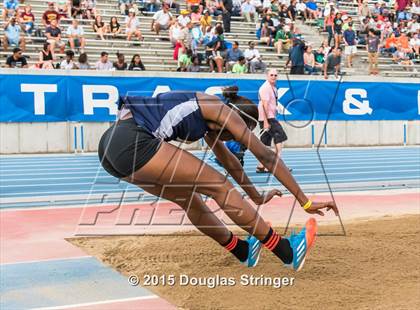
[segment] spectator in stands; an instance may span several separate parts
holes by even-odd
[[[192,58],[192,62],[187,68],[187,72],[200,72],[200,61],[198,56],[196,55],[195,54]]]
[[[201,29],[203,33],[205,33],[207,28],[212,26],[212,17],[207,9],[203,11],[203,14],[200,20]]]
[[[196,23],[192,23],[192,28],[190,32],[191,36],[191,48],[193,52],[193,53],[195,56],[198,52],[199,46],[202,44],[203,40],[203,34],[200,27],[200,23],[198,22],[194,22]]]
[[[328,80],[328,75],[334,73],[334,74],[337,79],[340,73],[341,61],[341,55],[342,51],[341,47],[336,47],[328,56],[324,64],[324,78]]]
[[[170,42],[172,43],[173,47],[175,47],[178,41],[181,39],[182,35],[182,28],[179,23],[177,19],[175,19],[173,23],[170,27],[169,30],[169,34]]]
[[[247,61],[248,67],[248,71],[251,73],[256,73],[257,70],[262,70],[260,71],[264,72],[266,68],[266,64],[262,61],[259,51],[255,48],[255,42],[251,41],[249,43],[248,42],[249,48],[245,50],[244,55]]]
[[[13,54],[7,58],[6,63],[6,67],[11,68],[28,68],[28,65],[26,59],[22,54],[22,50],[19,48],[17,47],[13,49]]]
[[[57,21],[57,26],[60,20],[60,16],[59,13],[55,10],[54,3],[55,2],[49,2],[48,5],[48,9],[43,13],[42,18],[42,22],[45,28],[46,28],[50,25],[53,20]]]
[[[225,67],[226,67],[226,72],[229,72],[231,67],[232,67],[237,63],[239,58],[244,56],[243,53],[239,48],[239,43],[238,41],[234,41],[232,45],[232,48],[227,51],[227,55]]]
[[[140,41],[144,40],[143,39],[142,34],[139,28],[140,27],[140,23],[138,19],[135,14],[135,11],[132,7],[129,11],[129,15],[128,16],[127,15],[125,20],[126,28],[127,41],[131,41],[132,36],[134,36]]]
[[[51,47],[54,51],[57,45],[60,49],[60,53],[64,53],[65,45],[65,44],[61,39],[61,30],[58,26],[57,24],[57,20],[53,19],[50,23],[50,25],[46,28],[45,33],[47,40],[51,45]]]
[[[324,31],[327,31],[328,33],[328,45],[331,46],[331,40],[333,40],[335,36],[334,29],[334,12],[332,9],[329,14],[329,15],[326,16],[324,20]]]
[[[96,62],[95,67],[96,70],[110,70],[113,68],[113,64],[109,61],[107,52],[103,51],[101,54],[100,60]]]
[[[296,13],[297,16],[301,16],[304,22],[307,18],[306,8],[306,4],[301,0],[298,0],[296,3],[295,7]]]
[[[199,24],[201,20],[202,15],[200,10],[199,7],[194,7],[191,13],[190,17],[191,21],[193,24],[197,23]]]
[[[255,5],[250,1],[252,0],[245,0],[242,5],[241,8],[241,14],[244,18],[246,22],[250,22],[253,20],[257,25],[258,21],[258,14],[256,10]]]
[[[227,33],[231,32],[231,17],[233,9],[233,4],[232,0],[220,0],[221,8],[223,13],[222,14],[223,24],[224,32],[228,32]]]
[[[43,48],[39,53],[39,57],[38,68],[41,69],[54,69],[53,63],[54,59],[54,50],[51,49],[51,44],[47,42],[45,42],[43,46]]]
[[[370,17],[371,15],[370,9],[368,4],[368,0],[364,0],[360,3],[359,1],[359,6],[358,10],[359,12],[359,16],[366,17]]]
[[[261,25],[260,40],[261,42],[266,44],[268,46],[272,46],[273,40],[274,42],[273,35],[274,31],[273,31],[271,26],[270,28],[270,24],[266,21]],[[270,21],[272,21],[271,18]],[[270,16],[269,14],[268,16]]]
[[[305,46],[304,51],[305,49],[304,58],[304,66],[305,72],[306,72],[311,75],[316,73],[315,58],[312,48],[309,44],[308,46]]]
[[[306,3],[306,12],[308,20],[317,19],[318,6],[314,0],[308,0]]]
[[[139,54],[134,54],[136,55],[133,55],[131,62],[129,66],[128,70],[133,71],[144,71],[146,70],[145,67],[142,62]]]
[[[354,30],[353,29],[353,25],[354,24],[350,23],[348,24],[349,28],[348,29],[344,31],[344,35],[343,36],[345,44],[345,51],[347,62],[347,64],[348,68],[354,67],[353,66],[353,59],[354,57],[357,53],[357,48],[356,43],[357,45],[356,38],[356,34]]]
[[[289,55],[288,59],[286,63],[286,68],[291,62],[291,67],[290,74],[292,75],[297,74],[295,75],[300,75],[304,74],[304,54],[305,44],[304,42],[300,40],[295,38],[293,41],[293,46],[289,50]]]
[[[96,17],[96,0],[83,0],[82,5],[81,3],[82,17],[88,19],[92,19],[95,15]]]
[[[71,24],[68,28],[66,33],[68,37],[68,41],[70,46],[70,49],[73,50],[76,48],[80,48],[80,49],[82,53],[84,52],[85,44],[84,32],[83,27],[79,24],[77,19],[73,19]]]
[[[368,53],[369,67],[369,75],[376,74],[378,74],[378,54],[380,42],[380,40],[377,35],[375,30],[374,29],[370,29],[369,31],[369,35],[367,39],[366,49]]]
[[[121,26],[118,21],[117,17],[113,16],[112,18],[111,16],[110,22],[108,26],[108,30],[107,31],[114,37],[115,37],[121,33]]]
[[[224,39],[224,31],[222,26],[218,25],[215,29],[215,33],[216,37],[213,41],[212,44],[212,53],[210,59],[210,71],[214,73],[214,62],[216,65],[218,74],[223,72],[223,67],[227,54],[227,50],[226,43]]]
[[[342,39],[342,28],[343,24],[342,15],[340,12],[337,12],[334,19],[334,32],[335,42],[335,46],[340,46]]]
[[[325,60],[324,46],[323,48],[322,44],[314,54],[315,60],[315,67],[320,70],[322,71]]]
[[[115,70],[119,71],[123,71],[128,69],[128,66],[126,62],[125,63],[125,58],[124,54],[120,53],[118,53],[116,54],[117,58],[117,61],[113,63],[113,66]]]
[[[279,55],[281,54],[283,50],[287,50],[290,48],[293,36],[293,35],[290,30],[290,26],[284,26],[277,31],[274,41],[274,45],[277,51],[278,56]]]
[[[409,40],[407,36],[406,31],[402,30],[404,31],[401,31],[400,35],[397,39],[397,44],[400,44],[402,48],[403,48],[405,52],[409,52],[410,51],[409,44]]]
[[[169,8],[175,9],[176,14],[179,14],[180,12],[180,4],[175,2],[177,1],[175,0],[165,0],[164,2],[168,4],[169,6]]]
[[[88,57],[86,53],[81,53],[79,56],[78,60],[78,64],[77,65],[80,70],[87,70],[91,69],[91,67],[88,61]]]
[[[206,5],[206,10],[208,10],[210,15],[212,15],[216,17],[219,16],[221,16],[223,12],[219,0],[207,0],[205,1]]]
[[[186,0],[187,8],[188,10],[192,10],[192,8],[196,7],[200,7],[200,5],[201,1],[199,0]]]
[[[74,52],[71,50],[67,50],[65,54],[66,54],[66,58],[60,63],[60,69],[67,70],[79,69],[77,67],[77,66],[74,61]]]
[[[157,36],[158,34],[159,36],[160,30],[165,30],[169,29],[170,25],[171,25],[172,15],[169,11],[169,6],[165,2],[162,6],[162,10],[159,11],[154,14],[151,26],[151,30],[156,32]]]
[[[385,41],[385,46],[381,53],[384,53],[393,54],[397,49],[397,40],[396,36],[394,32],[392,32],[390,36]]]
[[[416,58],[420,57],[419,56],[420,44],[420,35],[419,33],[415,33],[412,38],[411,38],[409,42],[409,46],[412,50],[413,51]]]
[[[8,46],[11,46],[20,47],[23,52],[25,49],[25,41],[24,37],[21,36],[21,33],[25,30],[24,26],[17,21],[15,17],[11,17],[5,24],[4,27],[3,48],[6,52],[8,48]]]
[[[187,10],[181,10],[180,14],[177,19],[177,20],[181,27],[186,27],[191,21],[190,17],[189,16],[190,12]]]
[[[54,1],[56,5],[56,10],[59,14],[60,18],[68,18],[69,8],[68,4],[69,4],[67,0],[56,0]]]
[[[247,73],[248,71],[247,65],[246,64],[246,60],[244,56],[240,56],[237,61],[233,66],[232,69],[232,73],[241,74]]]
[[[151,13],[156,13],[159,9],[161,7],[161,3],[157,0],[149,0],[146,5],[145,7],[145,11]],[[169,6],[168,7],[169,9]]]
[[[118,0],[119,7],[121,15],[128,15],[130,9],[133,8],[134,8],[137,13],[137,6],[134,2],[133,0]]]
[[[82,8],[81,1],[83,0],[71,0],[71,14],[72,18],[76,18],[78,15],[82,15]]]
[[[19,4],[20,3],[16,0],[4,0],[3,3],[3,7],[2,16],[4,21],[8,20],[10,17],[15,16],[15,13],[18,8]]]
[[[100,40],[105,40],[104,35],[105,34],[106,34],[108,29],[107,28],[100,15],[96,15],[93,24],[92,24],[94,32],[102,39]]]
[[[296,0],[292,0],[287,10],[288,18],[292,20],[292,21],[296,21],[295,20],[297,14],[296,5]]]
[[[181,55],[180,56],[178,59],[178,66],[177,71],[186,72],[189,65],[190,66],[192,63],[192,58],[193,54],[191,49],[187,48],[186,52]]]
[[[35,28],[35,17],[33,13],[32,14],[32,9],[30,5],[26,5],[24,10],[20,15],[20,22],[24,27],[25,30],[24,30],[26,34],[31,35]]]

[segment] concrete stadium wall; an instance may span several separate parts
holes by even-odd
[[[282,123],[289,138],[285,144],[286,147],[311,147],[319,143],[323,146],[369,146],[392,145],[404,145],[404,123],[406,127],[406,145],[420,145],[420,121],[411,121],[407,122],[397,121],[329,121],[326,130],[326,138],[323,134],[324,122],[316,121],[302,128],[297,128],[293,126],[302,126],[304,122],[295,122],[291,125]],[[96,152],[99,141],[103,132],[112,125],[108,122],[101,123],[49,122],[51,123],[0,123],[0,154],[45,153],[57,153],[74,152],[74,127],[77,131],[77,150],[81,152],[81,126],[83,126],[84,152]],[[201,149],[201,142],[181,146],[188,149]]]
[[[285,147],[310,147],[318,144],[330,146],[367,146],[390,145],[420,145],[420,121],[329,121],[326,130],[326,135],[322,136],[325,121],[316,121],[305,126],[304,122],[295,122],[289,123],[282,123],[289,137]],[[84,152],[95,152],[102,133],[112,124],[108,122],[97,123],[93,122],[78,123],[72,122],[49,122],[47,123],[0,123],[0,154],[43,153],[74,152],[74,128],[77,127],[77,148],[81,151],[81,125],[83,128]],[[135,75],[145,77],[191,77],[191,74],[179,73],[152,72],[148,71],[139,73],[129,72],[113,72],[76,70],[78,71],[53,70],[49,71],[9,69],[0,69],[0,74],[16,74],[51,75],[100,76],[115,76],[122,77]],[[377,77],[369,77],[369,82],[379,82],[418,83],[418,80],[410,78],[385,78]],[[223,78],[235,79],[239,78],[230,74],[217,74],[200,73],[193,76],[199,78]],[[343,82],[350,81],[362,82],[368,78],[365,76],[344,77]],[[295,80],[322,80],[321,76],[302,76],[291,78]],[[241,79],[263,79],[264,75],[249,75],[240,76]],[[202,142],[182,146],[189,149],[201,148]]]

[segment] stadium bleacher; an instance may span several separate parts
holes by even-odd
[[[93,20],[81,19],[79,20],[84,29],[86,41],[85,51],[89,57],[89,61],[91,65],[98,61],[102,51],[108,52],[111,61],[115,61],[117,52],[124,53],[125,61],[129,61],[134,54],[140,54],[143,63],[148,71],[176,71],[178,67],[177,61],[173,59],[173,47],[168,38],[168,31],[162,31],[159,36],[150,30],[152,19],[152,14],[138,14],[141,30],[144,41],[126,41],[123,34],[116,37],[105,36],[107,40],[100,40],[91,25]],[[256,32],[256,24],[245,22],[242,17],[232,17],[232,23],[231,32],[224,35],[227,41],[238,41],[243,52],[248,46],[248,42],[252,40],[257,41]],[[323,17],[317,20],[304,21],[300,19],[296,21],[296,25],[305,40],[311,43],[315,50],[327,36],[323,30],[322,23]],[[390,57],[379,57],[379,68],[382,75],[397,76],[418,76],[420,69],[417,58],[413,60],[417,63],[408,69],[404,66],[394,64]],[[281,71],[286,71],[285,64],[288,57],[287,51],[278,55],[273,47],[260,43],[257,47],[264,61],[268,67],[274,67]],[[123,28],[125,16],[120,14],[117,0],[97,0],[96,10],[101,16],[107,24],[112,16],[116,16]],[[39,52],[42,48],[44,37],[36,38],[26,37],[26,50],[24,54],[30,66],[37,63]],[[367,54],[365,46],[359,45],[355,68],[348,69],[343,67],[342,72],[349,74],[367,74]],[[351,0],[339,0],[336,6],[340,11],[344,11],[347,15],[352,17],[356,27],[361,23],[358,14],[358,3]],[[42,14],[46,10],[48,1],[42,0],[27,0],[24,4],[30,4],[36,19],[36,25],[39,29],[44,30],[41,20]],[[10,47],[8,51],[0,50],[0,66],[4,65],[6,58],[11,55]],[[63,34],[71,23],[71,18],[61,18],[60,24]],[[56,53],[56,63],[61,62],[65,55]],[[318,7],[324,8],[326,2],[317,0]],[[208,71],[208,67],[204,62],[201,67],[201,71]],[[0,37],[4,36],[3,21],[0,30]],[[180,3],[183,10],[186,6],[185,0]],[[371,0],[370,5],[375,4]],[[215,24],[216,18],[212,18]],[[173,15],[176,11],[172,10]]]

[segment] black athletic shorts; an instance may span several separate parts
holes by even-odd
[[[274,143],[277,144],[281,143],[287,140],[287,136],[285,132],[280,124],[276,119],[272,118],[271,119],[267,119],[270,125],[270,129],[268,131],[264,131],[260,138],[262,143],[267,146],[271,147],[271,141],[274,140]],[[259,122],[260,126],[261,131],[262,130],[264,129],[264,125],[262,121]]]
[[[162,140],[155,137],[145,129],[137,126],[133,118],[125,120],[119,120],[104,133],[99,143],[98,150],[99,159],[104,169],[110,174],[117,178],[127,177],[145,165],[157,152],[161,144]]]

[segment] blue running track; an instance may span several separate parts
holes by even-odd
[[[98,157],[94,154],[85,155],[5,156],[0,157],[0,208],[68,205],[81,204],[91,204],[116,201],[120,199],[123,192],[125,201],[134,201],[139,199],[140,189],[124,182],[120,182],[105,172],[99,165]],[[320,149],[320,154],[332,189],[343,191],[388,188],[420,187],[420,147],[406,147],[402,148],[389,147],[383,148]],[[283,158],[286,164],[293,169],[293,175],[306,191],[322,192],[328,190],[328,185],[315,149],[286,149],[283,153]],[[277,180],[270,175],[264,174],[256,174],[255,169],[257,161],[248,151],[245,160],[245,170],[258,188],[271,188],[279,185]],[[224,169],[218,166],[211,160],[210,155],[203,152],[193,152],[195,156],[205,160],[224,174]],[[147,196],[141,199],[152,199]]]

